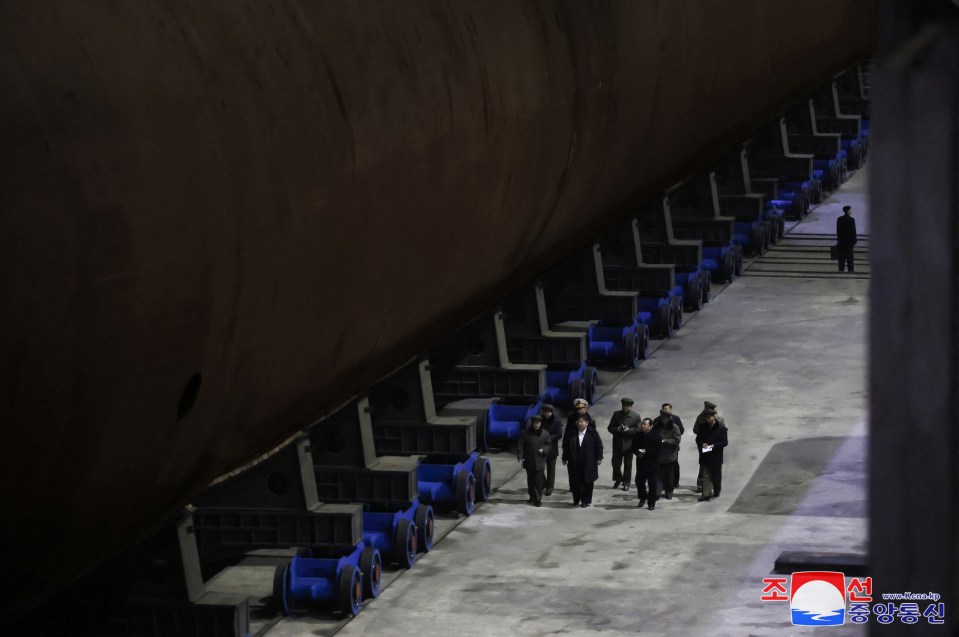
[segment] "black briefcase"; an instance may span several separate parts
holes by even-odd
[[[837,254],[838,245],[834,245],[830,247],[830,258],[833,260],[837,260],[838,257]]]

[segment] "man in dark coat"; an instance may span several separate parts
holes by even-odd
[[[699,459],[703,477],[703,491],[699,501],[709,501],[711,497],[718,497],[721,490],[723,455],[723,450],[728,444],[727,426],[718,422],[716,411],[709,408],[706,412],[706,421],[700,428],[695,439],[699,450]]]
[[[640,414],[631,410],[635,402],[630,398],[623,397],[621,401],[622,409],[613,413],[607,429],[612,435],[612,458],[613,472],[612,476],[614,489],[622,485],[622,491],[628,491],[632,475],[632,438],[639,432]]]
[[[585,417],[588,422],[588,428],[596,431],[596,422],[588,412],[589,403],[585,400],[581,398],[577,398],[573,402],[574,411],[567,418],[566,424],[564,432],[563,442],[564,448],[568,439],[576,433],[576,421],[581,417]]]
[[[653,431],[659,431],[662,443],[658,461],[660,470],[659,476],[661,488],[667,500],[671,500],[675,486],[673,481],[675,470],[674,464],[677,462],[679,445],[681,437],[679,427],[673,422],[672,417],[668,412],[662,412],[653,427]]]
[[[696,418],[693,429],[693,434],[698,435],[701,428],[705,425],[707,418],[707,413],[711,410],[715,411],[718,408],[716,404],[708,400],[704,402],[704,409]],[[700,466],[697,478],[696,491],[698,492],[702,491],[702,468]],[[725,422],[723,416],[716,414],[716,420],[725,427]]]
[[[517,455],[518,461],[522,462],[527,474],[527,485],[530,498],[529,502],[538,507],[541,505],[545,480],[546,459],[550,449],[550,434],[542,428],[542,417],[537,415],[532,417],[530,425],[520,436]]]
[[[654,510],[658,492],[659,456],[661,448],[661,436],[659,431],[653,429],[653,423],[651,419],[647,418],[642,421],[639,433],[634,437],[632,447],[637,459],[636,474],[636,483],[639,500],[638,506],[642,507],[648,501],[648,510]]]
[[[661,407],[660,418],[661,418],[668,414],[672,418],[672,423],[679,428],[680,436],[684,435],[685,431],[684,425],[681,418],[672,412],[673,406],[669,403],[663,403]],[[679,486],[680,472],[680,468],[678,460],[678,453],[680,448],[677,444],[677,456],[675,461],[673,462],[674,472],[672,484],[675,486]],[[657,426],[654,420],[654,427]]]
[[[854,272],[853,251],[854,247],[857,242],[857,233],[855,220],[851,214],[851,206],[847,205],[842,207],[844,214],[837,219],[836,227],[837,241],[836,247],[839,272],[843,272],[847,263],[849,272]]]
[[[541,414],[543,419],[542,424],[543,429],[550,435],[550,445],[546,460],[546,479],[544,495],[549,496],[551,495],[555,485],[555,469],[563,435],[563,426],[561,421],[555,416],[555,412],[553,406],[549,404],[543,404],[541,408]]]
[[[598,479],[598,465],[602,462],[603,452],[603,446],[598,432],[588,426],[589,422],[585,416],[581,416],[575,423],[576,431],[564,441],[564,445],[562,453],[562,463],[568,467],[570,487],[573,496],[574,504],[584,508],[590,506],[591,502],[594,482]]]

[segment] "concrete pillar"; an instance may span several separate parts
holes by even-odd
[[[880,46],[886,54],[873,77],[873,135],[870,144],[872,261],[870,356],[870,551],[875,603],[884,603],[880,593],[936,592],[945,604],[945,626],[929,625],[925,619],[908,628],[899,619],[884,627],[870,617],[870,635],[959,635],[959,417],[959,138],[959,24],[938,23],[919,26],[910,38],[897,31]],[[901,2],[882,1],[885,18],[905,9]],[[918,601],[921,613],[930,602]]]

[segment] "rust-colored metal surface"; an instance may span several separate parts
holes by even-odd
[[[4,566],[2,603],[8,610],[56,588],[148,533],[206,484],[312,422],[611,223],[629,202],[645,198],[702,163],[783,103],[869,53],[874,22],[872,0],[602,2],[564,1],[269,1],[14,2],[0,4],[0,193],[0,398],[4,458],[0,468],[0,561]]]

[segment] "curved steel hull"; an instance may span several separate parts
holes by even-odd
[[[315,420],[614,221],[622,211],[709,160],[782,104],[868,54],[874,23],[872,0],[673,2],[353,2],[174,2],[2,4],[0,17],[3,212],[0,216],[0,368],[4,449],[0,547],[7,570],[2,598],[6,609],[58,587],[152,530],[206,484]],[[195,404],[183,394],[194,378]]]

